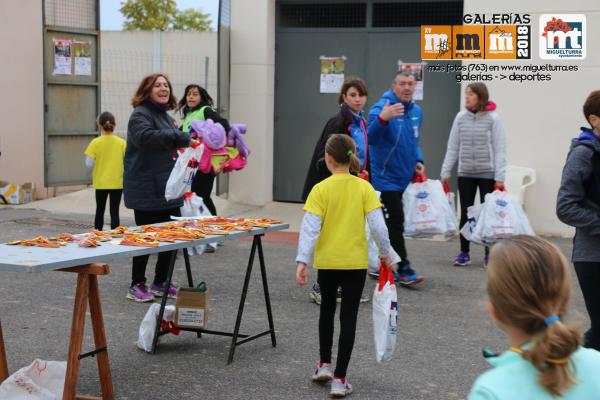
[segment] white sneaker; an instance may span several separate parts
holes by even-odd
[[[352,385],[348,382],[346,378],[332,378],[330,394],[333,397],[344,397],[351,394],[353,391]]]
[[[333,374],[331,368],[332,364],[330,363],[325,363],[319,362],[313,375],[312,376],[312,380],[318,382],[326,382],[332,380],[333,376]]]

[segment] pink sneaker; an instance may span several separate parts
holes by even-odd
[[[148,288],[145,283],[138,283],[130,287],[127,294],[126,298],[133,301],[138,302],[151,302],[155,300],[153,294],[148,291]]]
[[[150,292],[154,294],[155,297],[162,297],[165,289],[166,283],[162,282],[164,283],[153,283],[150,288]],[[168,293],[168,298],[175,299],[177,294],[177,287],[172,284],[169,286]]]
[[[344,376],[344,378],[334,377],[331,383],[330,396],[339,398],[349,396],[353,392],[353,388],[351,384],[347,380]]]

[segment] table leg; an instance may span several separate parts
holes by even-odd
[[[275,331],[272,313],[270,298],[267,280],[266,269],[263,252],[261,239],[262,235],[258,235],[257,238],[257,243],[259,259],[260,266],[266,306],[269,326],[272,343],[272,347],[276,347],[276,342]]]
[[[188,251],[188,249],[184,247],[183,252],[184,258],[187,276],[188,281],[188,285],[190,288],[194,287],[193,279],[191,269],[190,261]]]
[[[89,276],[83,273],[79,273],[77,279],[77,283],[72,322],[71,332],[67,362],[67,366],[63,396],[63,400],[74,400],[76,397],[76,391],[80,362],[79,356],[82,349],[83,339],[85,324],[86,308],[88,300],[89,290]]]
[[[104,327],[97,280],[97,275],[105,275],[109,273],[109,266],[105,264],[91,264],[60,269],[57,271],[77,273],[77,283],[73,314],[66,373],[63,396],[63,400],[101,400],[97,397],[85,396],[78,396],[76,392],[80,363],[81,359],[91,356],[97,356],[101,387],[103,395],[102,399],[109,400],[114,400],[112,383],[109,366],[108,354],[106,348],[106,338],[104,332]],[[88,301],[90,305],[90,311],[96,348],[94,351],[81,355],[85,325],[86,309]]]
[[[228,364],[232,363],[237,343],[238,336],[246,297],[248,288],[253,265],[256,250],[258,241],[257,236],[254,236],[250,255],[241,296],[237,315],[236,322],[233,334],[232,339],[230,351],[228,359]]]
[[[89,275],[89,298],[90,312],[95,344],[96,349],[106,348],[107,343],[104,326],[98,283],[96,275]],[[96,355],[102,394],[102,398],[106,400],[110,400],[114,399],[112,380],[109,364],[108,354],[107,350],[97,353]]]
[[[0,383],[7,379],[9,375],[8,370],[8,366],[5,351],[1,322],[0,323]]]
[[[157,319],[153,340],[151,351],[155,355],[158,342],[159,335],[166,305],[168,298],[168,290],[165,290],[162,297],[160,310]],[[172,281],[172,277],[175,263],[177,250],[173,250],[171,258],[166,282],[165,281],[166,288],[169,288]]]

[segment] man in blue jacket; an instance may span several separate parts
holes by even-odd
[[[379,102],[372,107],[368,116],[368,130],[369,150],[371,158],[371,183],[376,190],[381,192],[381,198],[386,223],[389,233],[392,246],[402,259],[398,267],[398,274],[396,278],[401,284],[409,286],[423,281],[424,277],[413,270],[408,259],[404,238],[404,218],[402,198],[403,192],[411,181],[415,173],[420,174],[424,173],[423,157],[419,147],[419,139],[422,122],[422,109],[412,101],[416,85],[415,78],[410,72],[398,72],[395,77],[390,90],[386,91]]]

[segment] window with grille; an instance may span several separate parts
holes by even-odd
[[[367,3],[331,4],[312,4],[281,4],[279,9],[280,13],[280,17],[279,26],[289,28],[362,28],[366,26]]]
[[[45,0],[45,25],[54,26],[94,30],[98,29],[96,12],[97,8],[96,0]]]
[[[373,3],[373,13],[372,26],[381,28],[388,27],[417,27],[423,25],[458,25],[462,24],[463,7],[463,1],[431,2]]]

